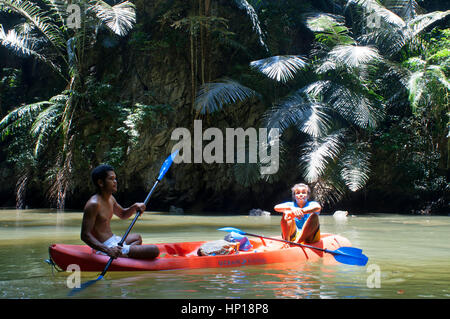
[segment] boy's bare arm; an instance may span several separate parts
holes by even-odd
[[[143,203],[136,203],[131,206],[127,208],[123,208],[115,199],[113,196],[114,206],[114,214],[120,218],[122,219],[126,219],[128,218],[140,209],[142,213],[144,212],[146,207]]]

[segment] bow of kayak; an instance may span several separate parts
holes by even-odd
[[[315,262],[321,260],[327,263],[336,263],[331,254],[311,248],[292,246],[281,242],[265,239],[250,239],[253,249],[228,255],[198,256],[196,251],[207,241],[167,243],[156,244],[160,251],[160,256],[150,260],[144,259],[118,258],[114,260],[109,269],[111,271],[148,271],[205,268],[237,267],[241,266],[280,263],[296,263]],[[64,271],[70,265],[75,264],[79,266],[81,271],[102,271],[110,257],[96,254],[90,247],[83,245],[52,244],[49,248],[50,259]],[[342,236],[323,233],[319,241],[309,246],[331,250],[351,245],[350,241]]]

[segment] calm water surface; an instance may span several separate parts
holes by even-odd
[[[359,267],[340,264],[326,265],[319,263],[299,265],[277,265],[214,269],[147,272],[107,273],[106,278],[80,293],[77,298],[202,298],[213,299],[236,298],[258,299],[281,298],[450,298],[450,217],[435,217],[388,215],[364,216],[350,216],[345,221],[322,215],[320,219],[322,232],[334,233],[346,237],[370,258],[366,267]],[[0,210],[0,298],[67,298],[68,289],[66,284],[68,273],[55,271],[43,261],[48,258],[48,246],[53,243],[81,244],[79,237],[82,212],[58,212],[50,210]],[[280,236],[280,216],[262,217],[236,216],[175,216],[162,213],[146,212],[137,222],[133,231],[141,234],[145,243],[152,243],[222,239],[225,233],[216,230],[225,226],[233,226],[248,232],[269,236]],[[132,219],[125,221],[114,218],[112,222],[113,231],[122,236]],[[82,273],[82,282],[97,278],[98,273]]]

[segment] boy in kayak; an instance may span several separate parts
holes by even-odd
[[[144,259],[156,258],[159,254],[159,249],[154,245],[142,245],[142,239],[140,235],[136,234],[129,234],[122,248],[118,244],[122,238],[113,234],[110,227],[110,222],[114,214],[123,219],[127,219],[138,210],[144,212],[146,208],[144,203],[136,203],[129,207],[124,209],[118,203],[112,194],[117,191],[117,182],[115,173],[113,167],[106,165],[101,165],[92,170],[92,180],[97,189],[97,193],[90,198],[85,204],[81,230],[81,239],[88,245],[95,250],[97,254],[102,254],[107,255],[113,258],[122,257],[126,257]]]
[[[281,221],[282,239],[300,243],[313,243],[320,240],[320,227],[318,215],[320,214],[321,206],[318,202],[312,201],[308,201],[310,194],[310,188],[305,184],[300,183],[295,185],[291,188],[293,201],[282,203],[275,206],[274,210],[283,214]]]

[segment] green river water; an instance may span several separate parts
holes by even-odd
[[[389,298],[450,299],[450,217],[439,216],[385,215],[350,216],[345,220],[337,220],[332,216],[320,215],[321,231],[341,235],[349,239],[355,247],[361,248],[370,259],[366,267],[350,266],[342,264],[328,265],[317,263],[284,266],[274,265],[213,269],[164,271],[158,272],[108,272],[105,278],[79,294],[76,298],[84,298],[215,299],[238,298],[248,299],[301,298],[366,299]],[[69,273],[55,271],[43,261],[48,258],[48,246],[53,243],[81,244],[79,237],[82,212],[59,212],[52,210],[0,210],[0,297],[4,299],[41,299],[68,298],[67,280]],[[153,243],[223,239],[225,233],[216,230],[225,226],[237,227],[247,232],[269,236],[280,236],[280,216],[263,217],[243,216],[211,216],[197,215],[177,216],[155,212],[146,212],[137,222],[132,231],[142,235],[145,243]],[[124,233],[131,220],[120,220],[114,217],[112,224],[113,231],[120,236]],[[81,278],[82,282],[97,278],[98,273],[84,272]]]

